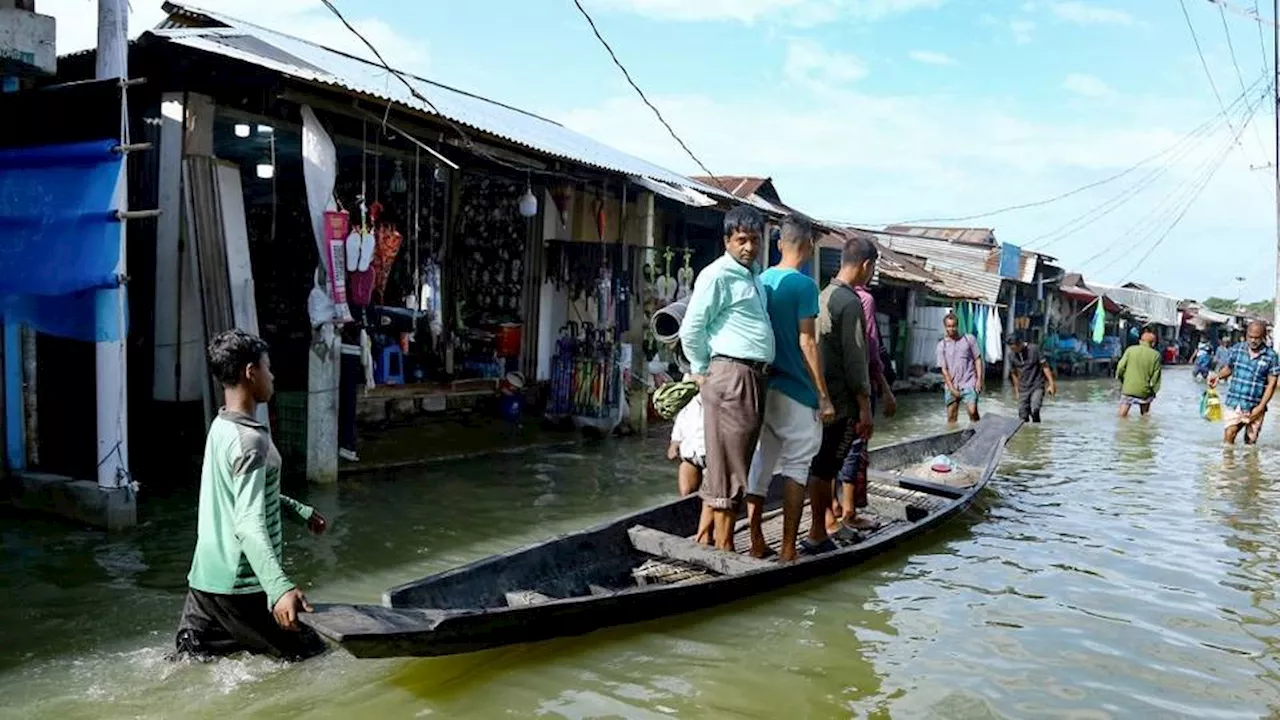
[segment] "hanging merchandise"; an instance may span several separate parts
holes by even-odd
[[[657,280],[657,294],[660,304],[665,304],[675,300],[678,290],[678,284],[671,271],[672,261],[674,257],[674,251],[669,247],[664,250],[665,271]]]
[[[688,248],[684,248],[684,265],[678,272],[678,280],[677,291],[674,299],[679,300],[683,300],[687,298],[691,295],[696,275],[692,266],[693,251]]]
[[[346,270],[344,241],[349,223],[349,217],[345,211],[324,211],[323,216],[323,224],[328,252],[324,258],[329,294],[334,304],[335,318],[341,322],[348,322],[353,319],[349,309],[346,284]]]
[[[999,312],[995,306],[988,307],[986,348],[985,349],[987,363],[999,363],[1003,358],[1003,330]]]
[[[383,225],[377,229],[377,245],[373,260],[372,267],[376,274],[374,286],[374,291],[379,300],[382,300],[391,271],[403,242],[402,236],[395,228],[388,225]]]

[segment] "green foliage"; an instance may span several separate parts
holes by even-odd
[[[1227,314],[1234,314],[1237,310],[1237,305],[1250,314],[1268,318],[1273,317],[1274,305],[1274,300],[1262,300],[1250,303],[1240,304],[1237,300],[1224,298],[1210,297],[1203,301],[1202,305],[1211,311]]]

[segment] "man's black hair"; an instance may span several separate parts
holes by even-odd
[[[268,344],[260,338],[240,329],[232,329],[219,334],[212,340],[207,349],[207,359],[210,372],[224,387],[234,387],[239,385],[243,378],[244,369],[249,365],[258,364],[269,350]]]
[[[815,232],[812,221],[807,217],[798,213],[794,213],[785,217],[781,224],[781,241],[790,246],[795,246],[805,242],[813,243],[815,236]]]
[[[1006,341],[1006,345],[1011,345],[1024,343],[1025,341],[1020,333],[1012,333],[1007,336]]]
[[[860,265],[865,261],[878,259],[879,251],[875,243],[869,238],[862,235],[853,235],[846,240],[842,249],[841,259],[842,265]]]
[[[755,234],[763,237],[764,227],[764,216],[758,209],[749,205],[739,205],[726,212],[724,220],[724,234],[726,238],[738,231]]]

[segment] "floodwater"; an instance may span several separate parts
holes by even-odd
[[[1198,390],[1186,371],[1172,370],[1151,418],[1115,419],[1113,384],[1103,381],[1063,382],[1061,398],[1047,402],[1043,426],[1026,426],[1009,447],[1000,475],[973,509],[938,532],[846,574],[719,608],[577,638],[442,659],[359,661],[339,651],[293,667],[261,659],[234,659],[206,665],[166,663],[195,531],[192,497],[153,501],[144,527],[120,540],[37,520],[0,515],[0,716],[30,718],[197,717],[519,717],[585,718],[606,717],[1250,718],[1280,715],[1280,529],[1280,424],[1273,419],[1260,448],[1223,451],[1218,428],[1197,417]],[[663,443],[617,443],[449,466],[391,478],[357,479],[306,496],[333,521],[327,537],[288,536],[286,567],[315,600],[376,602],[385,587],[662,501],[675,490],[674,468],[662,460]],[[901,419],[881,425],[878,441],[932,433],[945,427],[937,396],[906,398]],[[1009,412],[1011,396],[986,400],[985,410]]]

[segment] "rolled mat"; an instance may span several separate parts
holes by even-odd
[[[679,340],[679,330],[688,306],[686,301],[678,301],[668,305],[654,313],[651,319],[651,328],[656,339],[660,342],[666,344],[673,344]]]

